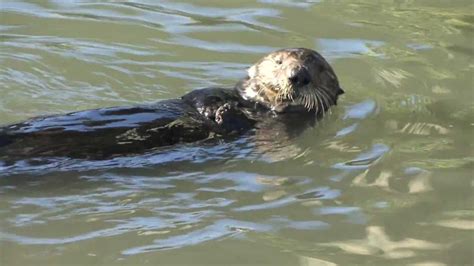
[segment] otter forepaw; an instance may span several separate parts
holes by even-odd
[[[240,132],[248,130],[252,125],[253,121],[248,118],[237,106],[226,103],[218,108],[215,113],[215,121],[220,128],[226,133],[235,132]]]
[[[234,114],[241,111],[234,108],[228,103],[226,103],[218,108],[215,113],[215,122],[220,125],[222,124],[229,118]]]

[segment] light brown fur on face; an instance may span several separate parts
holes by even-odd
[[[289,49],[283,49],[270,53],[248,69],[248,78],[244,79],[238,86],[239,92],[244,99],[256,102],[277,112],[281,112],[300,111],[305,110],[309,112],[324,113],[328,110],[330,106],[335,105],[338,97],[343,91],[339,86],[338,80],[334,72],[331,67],[321,55],[312,50],[304,48],[293,48]]]

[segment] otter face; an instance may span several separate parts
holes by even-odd
[[[331,67],[321,55],[312,50],[304,48],[292,48],[279,50],[269,54],[264,57],[254,65],[248,69],[248,78],[241,82],[238,87],[240,94],[244,99],[257,102],[277,112],[285,112],[306,110],[310,112],[323,113],[327,111],[331,105],[336,105],[338,96],[344,92],[339,86],[338,80],[334,72]]]

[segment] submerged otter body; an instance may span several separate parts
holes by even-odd
[[[41,157],[64,157],[94,159],[102,159],[140,153],[153,148],[187,142],[192,142],[218,136],[229,136],[243,133],[259,124],[265,124],[272,119],[284,121],[287,116],[294,122],[294,115],[314,118],[326,112],[330,106],[336,104],[338,95],[342,94],[336,75],[324,58],[313,50],[302,48],[281,50],[271,53],[263,58],[248,70],[248,76],[231,89],[219,88],[207,88],[193,91],[178,99],[163,100],[153,104],[127,107],[115,107],[89,110],[60,115],[35,118],[19,123],[0,127],[0,161],[7,161]]]
[[[91,159],[104,159],[117,156],[141,153],[152,148],[172,145],[178,143],[196,141],[219,135],[234,135],[247,130],[251,128],[253,120],[249,119],[237,109],[232,108],[238,104],[232,100],[231,95],[235,94],[234,89],[208,88],[195,91],[179,99],[164,100],[153,104],[125,107],[112,107],[75,112],[63,115],[56,115],[36,118],[19,123],[0,128],[0,161],[7,161],[39,157],[65,157]],[[214,108],[214,114],[207,116],[201,113],[195,105],[201,103],[199,99],[194,99],[193,94],[199,95],[210,101],[204,102],[207,108]],[[222,97],[222,102],[213,103],[216,94]]]

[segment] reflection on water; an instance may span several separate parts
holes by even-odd
[[[276,136],[270,131],[215,143],[205,142],[166,148],[137,156],[98,161],[53,159],[49,161],[23,161],[13,165],[0,165],[0,265],[99,265],[121,263],[129,265],[153,264],[176,265],[202,264],[307,265],[389,264],[406,265],[470,265],[473,260],[474,199],[473,184],[474,147],[472,142],[474,115],[472,84],[473,70],[473,1],[288,1],[141,1],[2,1],[0,11],[0,124],[9,123],[33,116],[92,108],[148,102],[179,96],[193,89],[208,86],[231,86],[245,75],[246,68],[265,53],[281,47],[310,47],[318,50],[332,63],[346,93],[336,108],[316,125],[297,136]]]
[[[415,250],[438,250],[442,248],[442,245],[421,240],[415,239],[405,239],[398,241],[391,241],[381,227],[371,226],[366,228],[367,236],[365,240],[351,240],[343,242],[338,242],[323,244],[321,245],[337,247],[349,253],[360,255],[373,255],[382,256],[391,259],[396,259],[412,257],[416,255]]]

